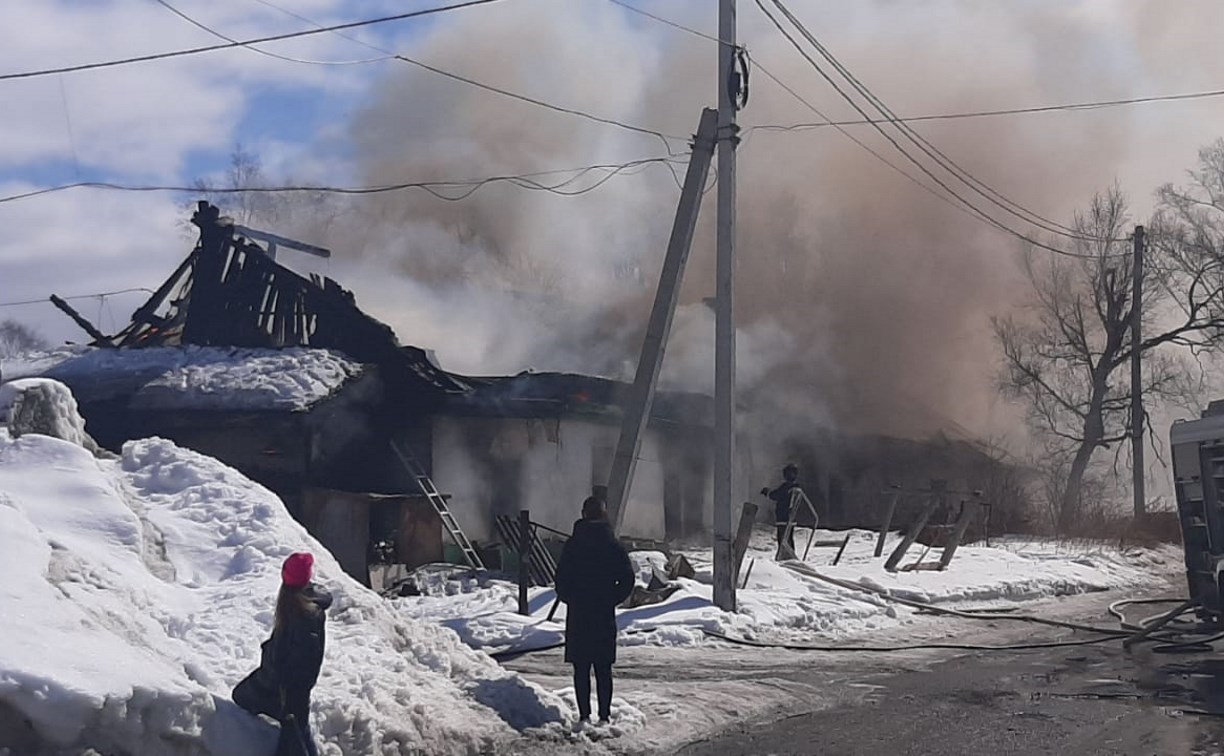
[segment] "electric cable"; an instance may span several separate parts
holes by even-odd
[[[431,15],[496,2],[500,0],[466,0],[461,2],[376,18],[343,23],[310,30],[302,30],[240,41],[163,52],[106,61],[19,72],[0,74],[0,81],[34,78],[49,75],[107,68],[136,63],[181,57],[219,50],[298,38],[322,33],[369,26]]]
[[[831,119],[812,103],[787,84],[761,63],[759,59],[746,52],[753,64],[762,73],[819,117],[827,124],[835,126],[840,133],[888,167],[950,207],[971,217],[972,213],[900,167]],[[633,6],[620,0],[607,0],[611,3],[666,25],[716,43],[725,44],[720,39]],[[746,134],[759,127],[749,127],[744,130]],[[268,0],[256,0],[265,4]]]
[[[80,188],[130,192],[176,192],[218,194],[316,193],[350,195],[366,195],[420,189],[444,201],[458,201],[466,199],[483,187],[497,183],[509,183],[523,189],[548,192],[566,196],[574,196],[587,193],[601,186],[615,176],[656,164],[670,165],[685,155],[681,156],[646,158],[619,164],[602,164],[513,175],[503,175],[471,180],[444,180],[409,182],[372,186],[341,187],[324,185],[298,185],[231,187],[210,187],[171,185],[132,185],[107,182],[76,182],[0,197],[0,204]],[[605,175],[591,185],[578,190],[562,191],[583,176],[596,171],[606,171]],[[535,179],[573,172],[570,177],[553,184],[545,184]],[[458,194],[446,194],[448,190],[465,189]]]
[[[153,0],[180,18],[199,29],[213,36],[265,56],[284,61],[304,64],[334,66],[357,65],[375,63],[393,59],[392,55],[386,55],[376,58],[342,61],[327,61],[304,59],[280,54],[257,47],[251,44],[244,43],[210,27],[183,12],[165,0]]]
[[[1182,93],[1067,103],[929,114],[899,117],[894,120],[907,123],[984,118],[1057,112],[1068,112],[1093,110],[1152,103],[1186,101],[1224,97],[1224,89],[1217,89]],[[873,120],[863,118],[789,124],[763,124],[744,127],[745,132],[761,130],[787,132],[843,126],[860,126],[873,124]],[[700,31],[632,5],[622,0],[606,0],[613,4],[676,29],[718,44],[727,44],[715,36]],[[759,60],[754,58],[753,62],[760,68]]]
[[[67,300],[75,300],[84,299],[101,298],[129,293],[142,292],[152,294],[154,290],[144,287],[133,287],[113,291],[60,297],[60,299]],[[0,302],[0,307],[12,307],[46,303],[50,303],[49,298],[43,298],[18,301]]]
[[[756,4],[777,29],[823,78],[853,107],[896,149],[937,185],[951,196],[960,202],[978,219],[994,227],[1027,243],[1065,257],[1083,259],[1097,259],[1102,256],[1076,253],[1041,242],[1004,224],[961,196],[936,175],[925,165],[901,146],[894,137],[882,128],[879,123],[871,118],[862,108],[811,56],[764,5],[763,0],[755,0]],[[1120,254],[1104,256],[1123,256]]]
[[[1185,101],[1224,97],[1224,90],[1207,90],[1165,95],[1154,95],[1117,99],[984,110],[952,112],[898,117],[898,121],[910,123],[984,118],[1057,112],[1075,112],[1151,103]],[[751,126],[748,130],[787,131],[796,131],[825,128],[838,125],[845,126],[871,125],[872,119],[847,119],[831,122],[796,123],[784,125],[768,124]]]
[[[850,133],[845,127],[851,125],[876,125],[879,121],[864,115],[864,119],[835,121],[827,116],[763,65],[757,57],[746,55],[760,71],[824,120],[819,124],[796,124],[788,126],[760,125],[750,126],[744,129],[745,136],[758,129],[790,130],[812,126],[831,126],[884,164],[933,196],[962,213],[981,221],[980,213],[955,202],[907,172]],[[903,122],[911,120],[939,120],[951,117],[974,117],[993,114],[1002,115],[1011,112],[1040,112],[1044,110],[1074,108],[1086,109],[1095,105],[1126,104],[1122,101],[1109,101],[1098,103],[1082,103],[1070,106],[1048,106],[1014,109],[1010,111],[979,111],[970,113],[923,116],[912,119],[902,118],[893,115],[892,122]],[[618,0],[608,0],[613,4],[676,29],[719,44],[731,44],[712,36]],[[1036,246],[1063,256],[1085,259],[1096,259],[1097,255],[1085,255],[1067,251],[1036,241],[1009,228],[1001,228],[1006,232]],[[1224,89],[1217,92],[1194,93],[1189,95],[1159,96],[1151,98],[1134,98],[1127,103],[1165,99],[1186,99],[1197,96],[1224,96]],[[1043,218],[1051,224],[1064,229],[1068,227]],[[1076,234],[1078,238],[1099,241],[1094,237],[1083,237]],[[778,26],[765,8],[760,8]],[[1121,253],[1104,257],[1125,256]],[[992,219],[990,224],[1000,226]]]
[[[559,113],[577,117],[660,139],[669,155],[674,156],[678,154],[672,150],[671,141],[687,142],[687,138],[662,132],[615,119],[597,115],[581,110],[558,105],[492,85],[436,67],[419,60],[387,49],[329,27],[324,27],[311,19],[266,0],[254,0],[261,4],[280,11],[322,30],[331,31],[340,37],[384,55],[388,59],[395,59],[441,76],[496,94]]]
[[[970,217],[974,217],[972,213],[959,204],[894,163],[843,127],[837,127],[839,132],[869,154],[900,175],[950,207]],[[830,123],[834,123],[821,110],[766,68],[754,57],[752,59],[757,69],[813,112]]]
[[[944,169],[992,204],[1022,220],[1048,232],[1083,241],[1097,241],[1097,238],[1082,234],[1076,230],[1049,219],[1013,201],[992,188],[964,168],[906,123],[897,120],[897,114],[893,111],[827,49],[789,9],[782,0],[773,0],[774,4],[838,73],[913,144]]]
[[[721,45],[725,44],[734,47],[738,46],[728,42],[725,43],[717,37],[700,31],[634,6],[621,0],[607,0],[613,4],[640,15],[674,28]]]

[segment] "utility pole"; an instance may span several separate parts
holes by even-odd
[[[716,143],[717,113],[707,107],[702,111],[658,286],[634,380],[624,404],[621,430],[608,483],[608,509],[614,532],[619,533],[623,523],[641,440],[648,423],[665,349],[670,332],[684,272],[690,252],[701,203],[702,190],[707,178]]]
[[[715,367],[715,444],[713,494],[714,561],[713,594],[714,604],[725,611],[734,611],[736,605],[731,525],[735,458],[735,377],[734,258],[736,149],[739,139],[735,113],[740,104],[740,80],[736,65],[736,0],[720,0],[719,7],[717,170],[717,219]]]
[[[1144,454],[1144,416],[1142,400],[1142,361],[1141,352],[1142,336],[1141,321],[1143,312],[1142,306],[1143,259],[1145,243],[1145,228],[1138,224],[1133,233],[1133,253],[1131,331],[1131,418],[1133,477],[1133,497],[1134,517],[1139,518],[1146,514]]]

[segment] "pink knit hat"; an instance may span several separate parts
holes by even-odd
[[[299,552],[290,555],[282,565],[282,581],[286,586],[296,588],[303,587],[309,583],[313,576],[314,557],[309,553]]]

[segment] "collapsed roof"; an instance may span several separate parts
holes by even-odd
[[[276,246],[287,246],[321,256],[331,255],[327,250],[233,224],[208,202],[200,201],[191,219],[201,234],[192,252],[133,315],[130,323],[112,337],[100,333],[61,300],[55,302],[94,337],[93,347],[127,350],[161,347],[194,347],[197,358],[215,360],[215,349],[231,349],[230,358],[244,363],[256,359],[260,350],[298,348],[339,352],[358,363],[376,366],[392,403],[410,405],[428,404],[464,413],[501,416],[579,415],[616,418],[628,384],[592,376],[551,373],[521,373],[516,376],[476,378],[452,374],[435,365],[423,349],[400,345],[391,327],[361,311],[353,294],[328,277],[301,275],[275,261]],[[651,415],[653,420],[679,424],[710,425],[712,414],[708,396],[660,391]],[[99,354],[82,359],[78,354],[57,369],[110,366],[113,374],[116,361]],[[145,382],[166,383],[160,376],[145,376]]]

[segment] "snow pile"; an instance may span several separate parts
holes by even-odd
[[[281,560],[295,549],[316,553],[318,580],[334,593],[326,660],[314,697],[313,722],[324,755],[485,753],[527,728],[559,729],[574,716],[569,704],[506,671],[483,654],[468,649],[450,630],[409,620],[343,573],[335,560],[292,519],[276,496],[220,463],[157,438],[128,443],[120,460],[97,460],[79,446],[42,435],[12,436],[0,429],[0,689],[0,743],[25,753],[42,745],[120,753],[241,756],[271,753],[276,728],[240,710],[228,700],[231,688],[257,664],[260,642],[269,635]]]
[[[878,629],[914,623],[915,611],[867,591],[849,590],[792,570],[774,561],[773,530],[762,528],[755,533],[743,566],[748,583],[738,591],[737,613],[721,612],[712,602],[712,566],[710,550],[684,552],[696,569],[695,580],[679,579],[680,589],[661,602],[617,611],[621,645],[691,646],[707,642],[706,630],[745,638],[792,641],[841,640]],[[1177,570],[1182,556],[1176,546],[1133,550],[1069,548],[1047,541],[1007,541],[990,546],[963,545],[946,571],[886,572],[883,558],[873,557],[876,533],[854,530],[837,567],[830,564],[837,549],[813,548],[806,562],[822,574],[906,599],[948,606],[1003,606],[1036,599],[1147,584]],[[565,607],[561,604],[552,623],[546,619],[556,594],[549,588],[531,589],[530,617],[516,615],[516,586],[491,580],[486,586],[469,593],[397,600],[400,612],[415,619],[432,620],[454,630],[471,646],[493,652],[554,645],[563,641]],[[659,552],[634,552],[631,556],[641,584],[649,582],[652,568],[663,569],[665,559]],[[903,563],[912,563],[925,549],[917,544]],[[819,531],[816,539],[831,540],[847,534]],[[806,530],[796,539],[801,553],[806,539]],[[926,560],[938,559],[938,548]]]
[[[97,447],[86,432],[83,418],[79,414],[76,402],[69,389],[61,383],[49,379],[27,378],[0,384],[0,419],[7,423],[10,436],[17,437],[30,433],[52,436],[95,451]]]
[[[56,379],[70,385],[82,399],[128,396],[147,409],[209,410],[299,410],[331,395],[345,382],[361,373],[361,365],[334,351],[307,348],[257,349],[188,346],[138,349],[110,349],[83,347],[69,347],[3,361],[0,372],[5,380],[38,376]]]

